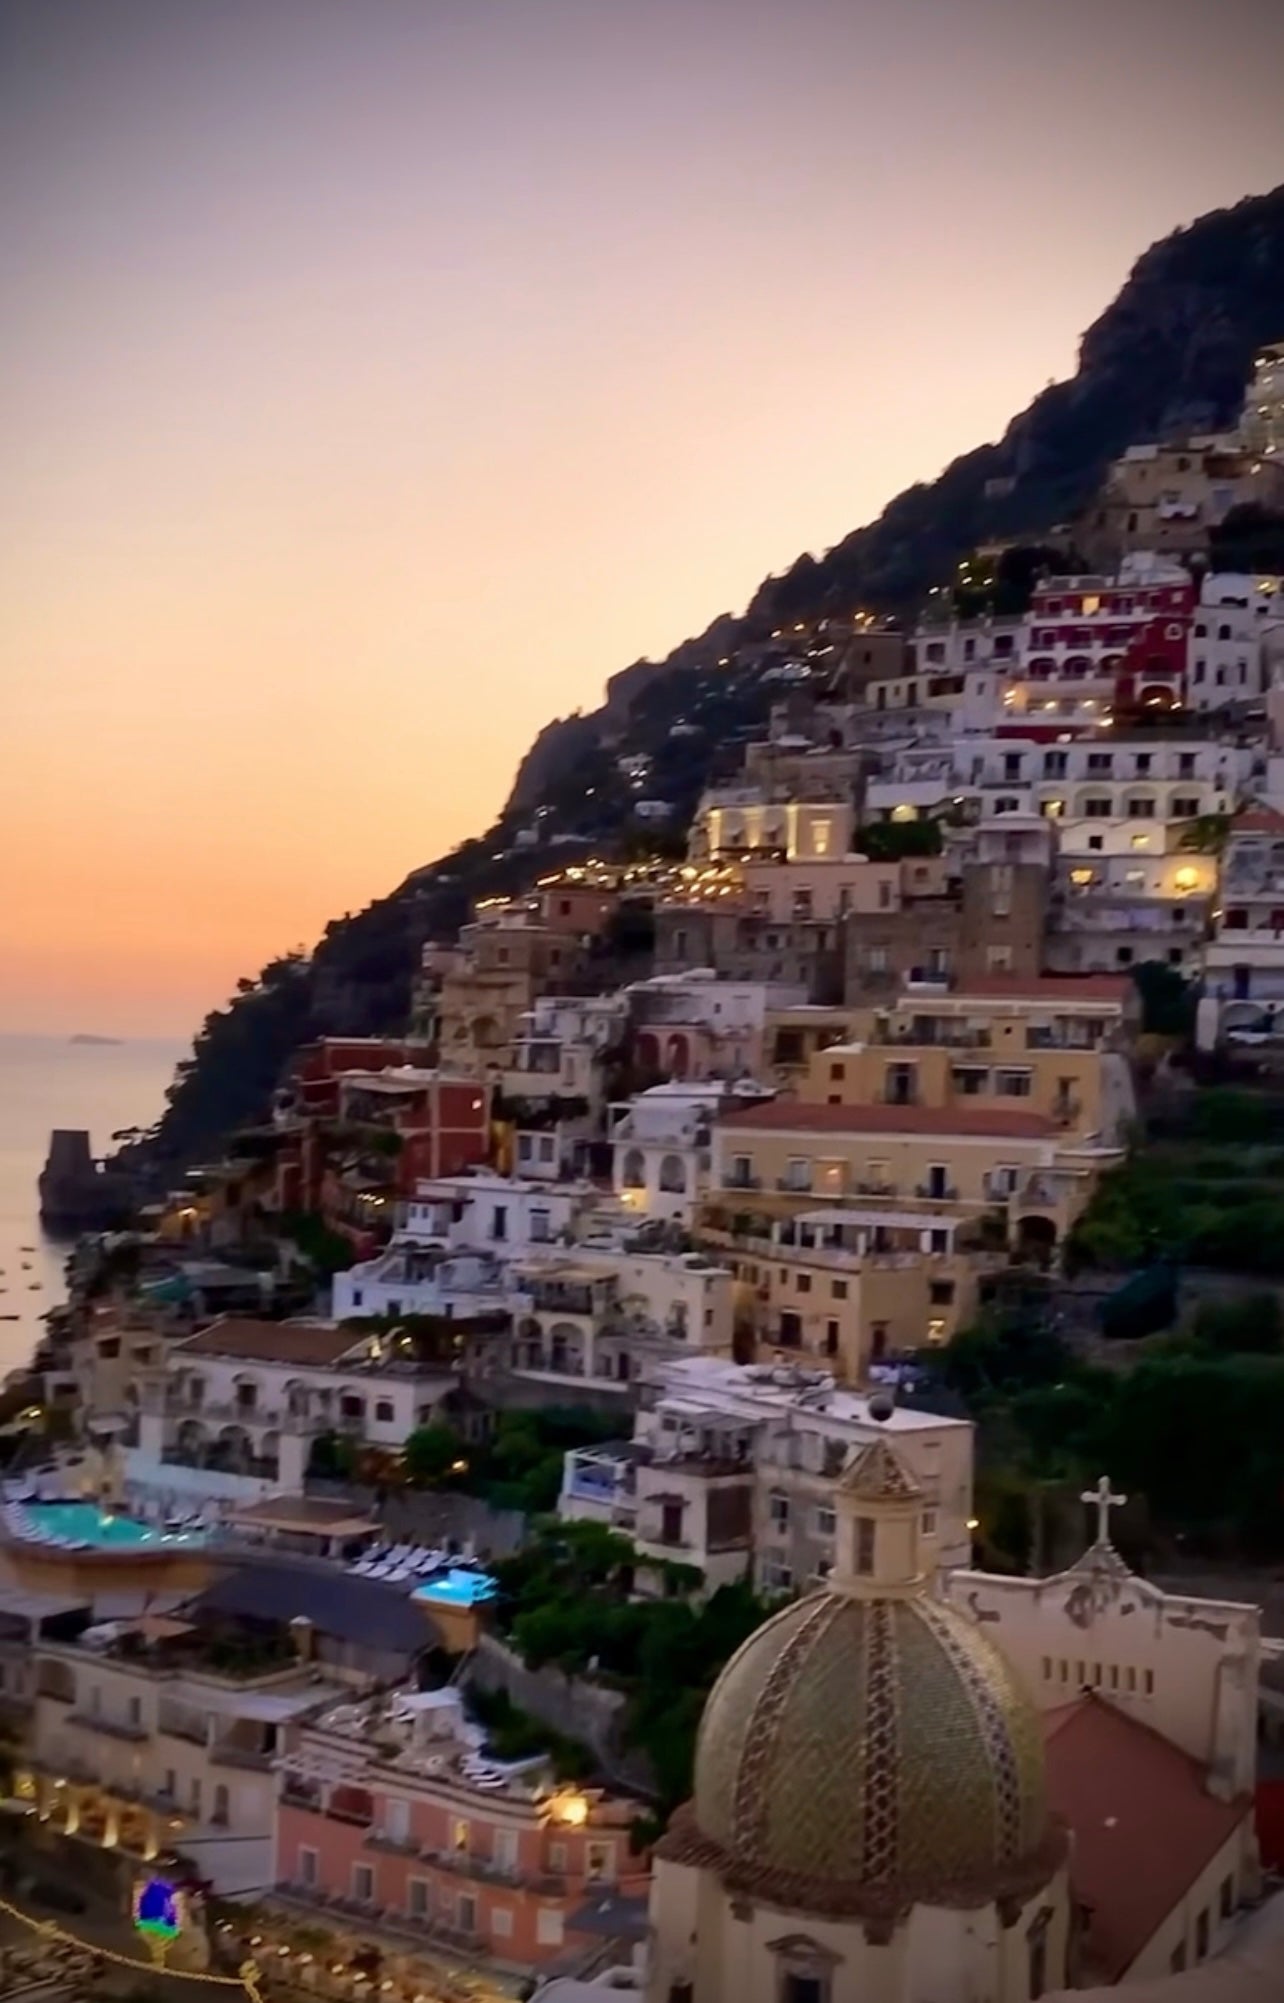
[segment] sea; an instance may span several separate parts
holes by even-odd
[[[133,1040],[110,1044],[80,1043],[54,1037],[0,1035],[0,1376],[27,1363],[43,1331],[43,1314],[65,1299],[64,1268],[71,1242],[44,1234],[39,1223],[37,1181],[54,1127],[88,1129],[95,1156],[110,1151],[112,1134],[130,1126],[148,1127],[163,1110],[165,1090],[188,1047],[178,1042]]]

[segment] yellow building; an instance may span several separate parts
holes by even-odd
[[[905,998],[887,1009],[856,1012],[848,1041],[815,1048],[797,1096],[728,1111],[714,1132],[709,1195],[698,1221],[702,1241],[735,1267],[738,1352],[762,1359],[781,1351],[804,1351],[856,1384],[885,1356],[948,1340],[975,1316],[982,1284],[1016,1256],[1046,1265],[1087,1203],[1102,1170],[1121,1160],[1134,1102],[1125,1044],[1131,1024],[1131,991],[1123,981],[980,982],[971,994]]]
[[[985,1108],[1036,1114],[1051,1122],[1059,1134],[1089,1142],[1113,1154],[1121,1147],[1136,1110],[1127,1046],[1139,1016],[1136,990],[1127,979],[1105,976],[1088,978],[976,979],[963,992],[905,992],[891,1006],[853,1011],[849,1041],[817,1051],[798,1093],[803,1100],[833,1106],[886,1105],[975,1112]]]

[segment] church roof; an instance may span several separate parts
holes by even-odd
[[[883,1440],[876,1439],[860,1449],[841,1475],[837,1485],[847,1495],[866,1501],[890,1500],[895,1501],[920,1499],[923,1492],[905,1464]]]
[[[1071,1877],[1074,1896],[1090,1910],[1086,1941],[1087,1974],[1105,1982],[1119,1981],[1238,1826],[1253,1813],[1250,1798],[1226,1802],[1207,1793],[1201,1765],[1150,1728],[1092,1693],[1044,1715],[1048,1805],[1073,1831]]]
[[[919,1590],[898,1597],[878,1597],[823,1590],[787,1607],[754,1632],[723,1671],[706,1707],[696,1750],[694,1804],[672,1822],[657,1854],[714,1872],[727,1889],[766,1899],[788,1913],[863,1916],[890,1923],[917,1902],[965,1910],[1008,1894],[1028,1897],[1051,1876],[1063,1841],[1046,1810],[1040,1721],[1013,1670],[973,1622]],[[877,1445],[867,1466],[876,1481],[889,1479]]]

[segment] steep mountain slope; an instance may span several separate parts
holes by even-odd
[[[157,1174],[206,1150],[229,1128],[260,1113],[282,1064],[299,1041],[317,1033],[370,1033],[403,1025],[420,943],[457,927],[472,898],[516,889],[557,859],[574,859],[573,835],[597,846],[622,836],[633,798],[618,776],[617,757],[643,751],[653,759],[649,788],[673,803],[675,825],[688,815],[706,778],[734,758],[736,742],[764,717],[772,693],[745,652],[778,625],[859,607],[905,614],[977,544],[992,538],[1035,538],[1090,497],[1110,460],[1134,442],[1228,422],[1238,410],[1256,347],[1284,335],[1284,190],[1283,186],[1179,230],[1142,255],[1117,299],[1083,337],[1076,376],[1045,391],[1011,423],[1002,439],[955,460],[935,482],[912,487],[819,559],[806,555],[758,589],[741,619],[725,615],[659,663],[640,662],[612,677],[601,709],[548,725],[523,761],[500,821],[362,912],[331,924],[310,960],[277,961],[205,1022],[142,1161]],[[540,809],[538,846],[513,849],[513,836]],[[680,719],[693,728],[674,739],[670,726]]]

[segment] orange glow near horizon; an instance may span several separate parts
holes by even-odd
[[[1004,0],[972,0],[966,38],[935,0],[544,0],[514,8],[462,0],[272,1],[10,1],[0,82],[0,200],[9,251],[0,484],[0,1028],[150,1034],[189,1032],[236,981],[491,822],[531,737],[554,715],[597,705],[607,676],[743,605],[761,577],[869,519],[894,492],[990,436],[1050,378],[1072,370],[1076,343],[1147,243],[1181,222],[1279,178],[1284,21],[1240,0],[1090,0],[1045,20]]]

